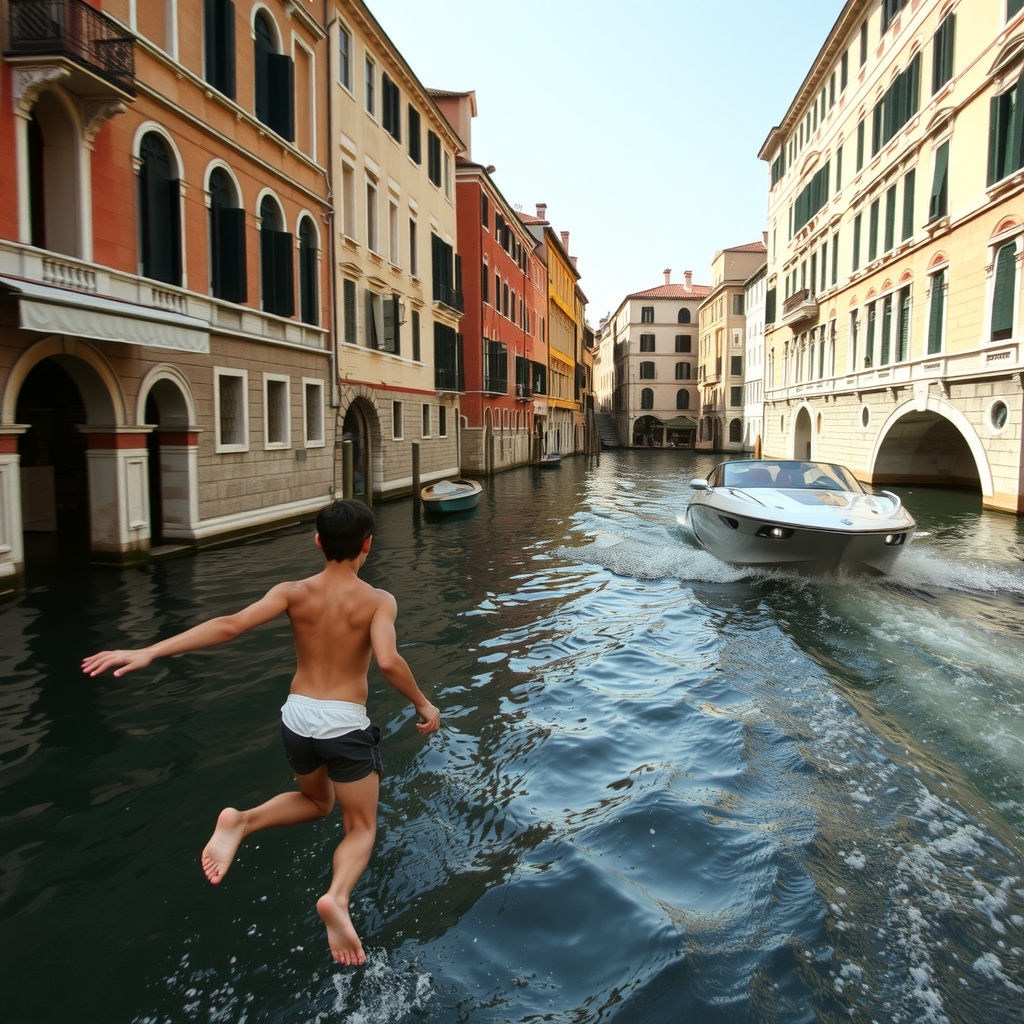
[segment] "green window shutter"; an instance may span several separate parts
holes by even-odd
[[[356,282],[346,278],[343,283],[344,317],[344,342],[351,344],[357,344]]]
[[[1024,5],[1024,0],[1007,0],[1007,18],[1008,20],[1020,11]]]
[[[897,187],[894,185],[888,189],[886,196],[885,223],[884,248],[883,252],[890,252],[895,246],[896,201],[897,197]]]
[[[916,179],[916,172],[912,169],[907,174],[904,179],[902,240],[908,240],[914,233],[914,210]]]
[[[995,280],[993,296],[991,336],[992,340],[1002,340],[1012,336],[1013,330],[1014,297],[1016,278],[1016,242],[1009,242],[1001,247],[997,253],[995,271]]]
[[[218,246],[215,279],[218,285],[217,296],[231,302],[241,303],[246,301],[247,295],[245,213],[244,209],[219,207],[215,212]]]
[[[1001,139],[1001,127],[1000,118],[1002,106],[1002,97],[997,96],[990,99],[990,123],[988,139],[988,165],[987,184],[991,185],[999,179],[999,154]]]
[[[876,324],[876,303],[872,302],[868,307],[864,367],[869,368],[873,365],[875,332]]]
[[[832,248],[832,256],[831,285],[837,284],[838,278],[839,252],[839,233],[837,232],[833,235]]]
[[[933,182],[929,206],[929,222],[948,213],[948,187],[947,182],[949,150],[949,143],[947,139],[936,152]]]
[[[869,263],[875,260],[878,254],[879,228],[880,200],[875,200],[870,207],[869,220],[868,261]]]
[[[944,314],[945,269],[933,275],[931,279],[931,290],[928,337],[928,355],[935,354],[941,352]]]
[[[421,361],[420,323],[420,314],[418,310],[413,310],[411,316],[412,340],[412,357],[414,361]]]
[[[294,141],[294,66],[290,56],[283,54],[269,53],[267,57],[267,107],[268,117],[266,123],[279,135],[288,141]]]
[[[897,361],[906,361],[909,353],[909,326],[911,306],[911,292],[909,286],[902,289],[900,293],[900,301],[898,331],[898,346]]]
[[[883,307],[881,335],[880,365],[888,364],[890,360],[891,352],[892,310],[892,295],[887,295],[883,302]]]

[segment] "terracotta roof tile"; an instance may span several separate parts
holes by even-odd
[[[739,246],[727,248],[723,251],[730,252],[753,253],[767,253],[767,248],[762,241],[759,241]]]
[[[694,285],[688,291],[683,284],[668,284],[629,294],[626,298],[653,299],[704,299],[712,292],[711,286]]]
[[[519,218],[524,224],[545,225],[549,223],[546,219],[539,218],[521,211],[516,211]]]

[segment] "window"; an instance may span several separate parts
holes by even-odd
[[[232,0],[204,0],[204,38],[205,80],[217,90],[231,99],[235,99],[235,9]]]
[[[364,79],[365,109],[372,117],[376,117],[376,65],[374,60],[370,56],[366,56],[364,64]]]
[[[732,356],[730,359],[730,374],[733,376],[742,376],[743,372],[743,356]]]
[[[729,388],[730,398],[730,407],[737,407],[742,405],[742,392],[743,390],[741,386],[734,386]]]
[[[941,23],[933,38],[932,94],[937,93],[953,76],[953,56],[955,25],[955,16],[951,11]]]
[[[675,353],[691,353],[692,349],[692,335],[675,335]]]
[[[839,233],[838,231],[833,235],[832,246],[832,257],[831,280],[831,285],[836,285],[838,280],[839,262]]]
[[[481,299],[484,304],[490,304],[490,273],[488,263],[484,259],[481,266]]]
[[[683,324],[687,324],[691,323],[691,311],[686,307],[680,307],[677,317],[677,323]]]
[[[900,10],[906,5],[907,0],[882,0],[881,11],[881,31],[883,35]]]
[[[341,204],[342,232],[345,237],[352,239],[356,239],[356,197],[355,174],[354,168],[349,163],[342,163],[342,200]]]
[[[323,381],[303,378],[305,448],[321,447],[325,446],[324,411],[324,395],[325,387]]]
[[[1016,240],[1001,245],[995,256],[995,279],[994,284],[991,323],[991,340],[1003,340],[1013,336],[1015,298],[1016,288]]]
[[[293,261],[294,241],[292,235],[283,230],[283,217],[277,204],[269,195],[261,201],[260,214],[261,221],[260,230],[262,309],[266,312],[287,317],[292,317],[294,310]]]
[[[850,314],[849,339],[849,351],[850,369],[855,371],[859,368],[857,362],[858,354],[859,324],[858,310],[854,310]]]
[[[914,211],[916,176],[916,170],[912,169],[904,176],[902,230],[901,239],[906,240],[912,237],[914,230]]]
[[[428,130],[428,178],[434,185],[440,187],[442,183],[441,152],[441,144],[440,139],[432,130]]]
[[[1024,7],[1024,0],[1007,0],[1007,20],[1011,19],[1014,16]]]
[[[644,306],[641,310],[641,323],[654,323],[654,307],[650,306]]]
[[[419,278],[418,236],[418,226],[415,218],[410,218],[409,223],[409,256],[410,254],[409,266],[410,276],[414,278]]]
[[[420,113],[413,105],[409,103],[407,111],[408,137],[408,155],[417,165],[422,163],[422,141]]]
[[[876,199],[871,205],[869,212],[868,263],[873,261],[878,257],[879,231],[880,199]]]
[[[379,254],[380,248],[378,212],[378,190],[375,182],[367,178],[366,187],[366,222],[367,226],[366,241],[368,249]]]
[[[847,50],[842,55],[840,69],[840,92],[846,89],[848,84],[849,66],[849,51]]]
[[[344,25],[339,23],[339,83],[351,92],[352,89],[352,35]]]
[[[254,56],[255,100],[256,118],[287,141],[294,141],[294,66],[290,57],[278,52],[269,20],[263,12],[258,11],[254,20],[255,37]]]
[[[888,143],[919,109],[920,91],[920,72],[921,56],[918,52],[904,71],[894,80],[873,111],[872,140],[872,155],[876,154],[882,146]]]
[[[640,351],[643,353],[647,352],[651,353],[655,352],[655,336],[652,334],[640,334]]]
[[[248,450],[247,371],[214,367],[214,415],[216,427],[215,450],[218,453]]]
[[[742,294],[734,294],[732,297],[732,315],[737,316],[744,315],[744,304],[745,296]]]
[[[943,268],[932,274],[930,281],[930,289],[928,335],[928,355],[936,354],[942,352],[945,329],[946,279],[946,269]]]
[[[1024,129],[1021,112],[1022,106],[1020,100],[1024,98],[1024,70],[1015,85],[1003,94],[992,98],[990,108],[989,150],[988,157],[988,185],[993,184],[1024,166]]]
[[[862,214],[858,213],[854,219],[853,230],[852,259],[852,264],[851,268],[854,272],[860,269],[860,256],[862,225]]]
[[[932,188],[929,205],[929,222],[948,215],[948,180],[949,140],[947,140],[935,151],[935,159]]]
[[[877,310],[877,303],[873,302],[867,306],[867,321],[864,364],[865,368],[869,368],[873,365],[874,355],[874,343],[876,330]]]
[[[640,408],[646,410],[654,409],[654,393],[652,389],[648,388],[644,388],[641,392],[641,397]]]
[[[862,66],[866,65],[868,54],[868,24],[866,18],[860,28],[860,42],[859,65]]]
[[[264,374],[264,405],[265,413],[264,436],[264,447],[269,449],[290,447],[290,420],[289,377]]]
[[[793,233],[799,231],[829,200],[830,160],[826,162],[816,173],[797,197],[793,207]]]
[[[443,154],[443,188],[445,197],[450,200],[452,199],[452,188],[451,159],[449,154],[446,150]]]
[[[893,185],[887,191],[886,195],[885,218],[884,252],[890,252],[895,246],[896,203],[897,199],[897,186]]]
[[[463,356],[463,338],[450,326],[434,321],[434,350],[435,388],[439,391],[465,391],[465,378]]]
[[[481,216],[481,223],[485,230],[490,231],[490,204],[489,199],[486,193],[481,192],[480,198]]]
[[[239,207],[233,182],[225,169],[217,167],[211,172],[209,183],[210,204],[209,214],[211,290],[214,297],[237,303],[245,302],[247,296],[246,263],[245,212]]]
[[[911,291],[910,286],[905,286],[898,294],[897,331],[897,348],[896,357],[897,361],[906,361],[909,356],[909,338],[911,303]]]
[[[399,207],[395,199],[390,199],[388,209],[389,215],[388,222],[389,260],[392,265],[399,268],[401,264],[400,251],[399,214]]]
[[[357,328],[357,289],[356,282],[347,278],[343,280],[343,333],[344,343],[356,345],[358,341]]]
[[[640,379],[655,379],[655,362],[646,361],[639,364],[640,375]]]
[[[691,364],[688,362],[681,362],[683,361],[675,363],[675,380],[687,380],[691,379]]]
[[[864,167],[865,147],[865,122],[862,118],[857,126],[856,151],[856,169],[858,172]]]
[[[421,436],[424,438],[431,438],[431,408],[429,404],[424,403],[422,406],[422,419]]]
[[[461,269],[461,259],[453,250],[452,246],[443,241],[440,237],[431,233],[432,251],[432,277],[433,287],[432,296],[434,301],[440,302],[460,312],[464,312],[464,301],[462,292]],[[496,292],[495,303],[499,300]]]
[[[382,72],[381,79],[381,119],[383,128],[397,141],[401,142],[401,95],[398,87],[387,74]]]
[[[676,394],[676,410],[687,410],[690,406],[690,394],[688,389],[679,389]]]
[[[140,142],[140,167],[137,184],[140,216],[141,270],[143,276],[170,284],[181,285],[180,194],[179,182],[173,171],[168,146],[157,132],[147,132]]]
[[[447,437],[447,408],[442,405],[438,407],[438,437]]]
[[[399,440],[403,439],[403,409],[402,402],[398,401],[392,401],[392,436],[394,440]]]
[[[883,305],[880,344],[880,365],[888,364],[891,359],[893,297],[891,294],[884,297]]]
[[[836,171],[835,190],[837,193],[841,190],[842,184],[842,160],[843,152],[842,143],[837,144],[836,157]]]
[[[412,352],[412,359],[417,362],[421,361],[420,311],[413,310],[411,316]],[[441,412],[444,411],[442,406]]]
[[[319,323],[318,279],[318,245],[314,227],[310,217],[302,217],[299,228],[299,281],[300,319],[305,323],[315,325]]]

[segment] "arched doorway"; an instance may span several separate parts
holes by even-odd
[[[902,416],[891,425],[881,440],[872,469],[872,481],[877,483],[926,484],[982,490],[982,480],[977,460],[967,439],[953,422],[936,412],[914,410]]]
[[[143,423],[155,428],[147,434],[150,541],[152,548],[171,541],[191,539],[194,517],[194,478],[193,465],[196,442],[189,432],[193,416],[185,384],[174,379],[169,375],[159,375],[144,396]]]
[[[482,442],[482,457],[484,473],[490,476],[494,471],[494,428],[491,408],[487,407],[484,411]]]
[[[87,456],[87,438],[78,428],[87,422],[85,401],[71,374],[54,358],[44,360],[31,369],[22,384],[17,397],[16,420],[30,428],[18,440],[22,498],[22,523],[25,536],[26,561],[89,550],[90,528]]]
[[[812,441],[813,437],[811,417],[807,408],[801,408],[795,416],[793,428],[793,455],[794,459],[808,460],[812,459]]]
[[[652,416],[644,416],[638,418],[634,423],[632,444],[637,447],[654,447],[656,431],[659,431],[662,425],[660,420]]]
[[[342,454],[342,495],[358,498],[369,504],[372,500],[371,458],[372,450],[372,428],[369,412],[361,401],[356,400],[349,407],[344,417],[341,440],[343,445],[347,442],[351,442],[351,482],[347,478],[344,456]],[[351,493],[347,490],[351,486]]]

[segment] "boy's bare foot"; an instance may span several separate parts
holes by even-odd
[[[354,928],[346,905],[341,905],[331,894],[326,894],[317,901],[317,911],[327,928],[328,940],[332,957],[338,964],[354,966],[366,964],[366,956],[358,936]]]
[[[201,857],[202,868],[208,880],[213,884],[220,884],[232,862],[245,833],[242,813],[233,808],[225,808],[218,817],[216,828]]]

